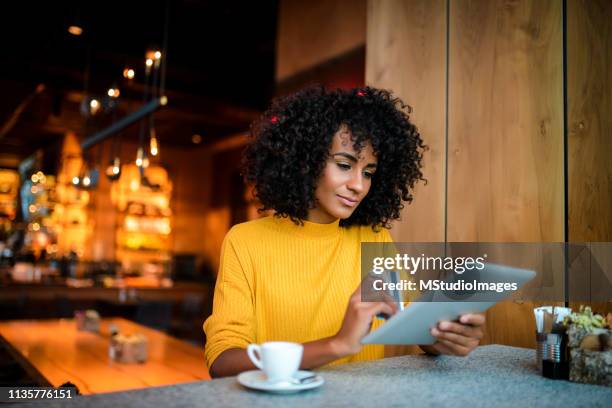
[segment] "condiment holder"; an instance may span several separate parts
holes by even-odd
[[[92,332],[99,333],[100,329],[100,314],[95,310],[89,309],[84,311],[82,310],[78,310],[74,312],[74,316],[76,324],[77,330],[82,331],[87,331]]]
[[[147,360],[147,338],[142,334],[136,334],[126,335],[118,333],[111,337],[109,349],[109,357],[114,361],[121,363],[131,364],[134,363],[145,363]]]

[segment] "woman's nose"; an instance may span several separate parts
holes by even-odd
[[[364,188],[364,177],[360,174],[355,174],[357,175],[352,176],[347,185],[348,188],[352,191],[359,194],[363,192]]]

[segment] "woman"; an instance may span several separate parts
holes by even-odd
[[[333,362],[337,363],[384,357],[384,347],[379,345],[361,346],[360,341],[371,329],[374,315],[380,314],[393,315],[397,309],[393,302],[360,302],[360,242],[392,242],[388,229],[391,221],[399,218],[403,201],[412,202],[411,190],[417,181],[422,180],[421,163],[424,146],[417,130],[408,117],[409,108],[387,91],[371,88],[328,91],[320,87],[311,87],[291,96],[275,100],[260,122],[252,126],[252,139],[245,152],[245,180],[252,183],[263,210],[274,210],[274,215],[234,226],[225,237],[214,297],[213,313],[204,324],[207,340],[205,351],[208,366],[213,377],[233,375],[254,368],[245,351],[248,344],[279,340],[303,343],[304,351],[301,368],[309,369]],[[421,347],[429,354],[466,355],[476,347],[482,336],[483,315],[465,315],[457,322],[441,322],[431,333],[438,340],[434,345]]]

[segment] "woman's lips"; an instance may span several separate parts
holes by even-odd
[[[347,206],[351,207],[355,207],[358,203],[358,201],[350,199],[340,195],[337,195],[337,196],[342,203]]]

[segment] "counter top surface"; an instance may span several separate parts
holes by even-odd
[[[78,397],[70,401],[40,401],[26,406],[57,407],[73,406],[86,407],[186,407],[190,406],[275,407],[284,406],[313,408],[321,406],[330,407],[342,406],[359,407],[424,407],[428,406],[461,407],[542,407],[609,406],[612,399],[612,388],[550,380],[539,375],[534,364],[534,350],[495,345],[479,347],[467,358],[444,356],[439,357],[419,356],[404,356],[351,364],[317,370],[327,382],[318,389],[290,395],[274,395],[248,390],[239,385],[234,377],[126,392]]]
[[[204,358],[203,347],[197,347],[161,332],[125,319],[115,318],[101,318],[99,332],[95,333],[78,330],[74,319],[60,319],[5,321],[0,322],[0,345],[5,344],[18,361],[36,377],[56,387],[69,381],[77,385],[83,394],[107,393],[210,379]],[[121,334],[143,334],[147,340],[147,361],[142,364],[123,364],[111,361],[109,357],[109,347],[111,335],[111,324],[115,325]]]

